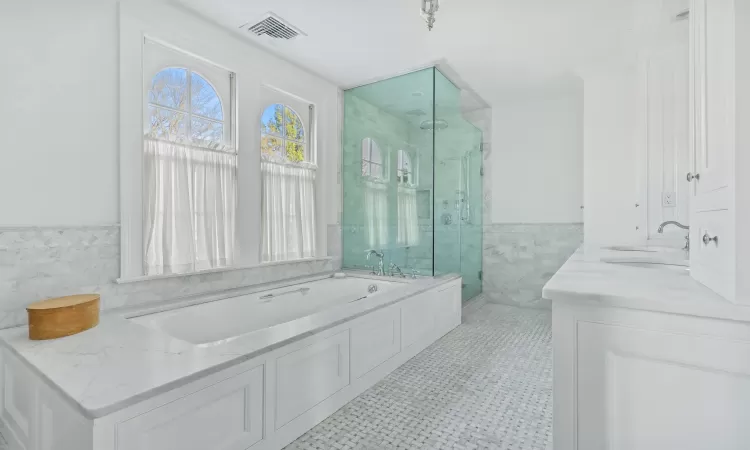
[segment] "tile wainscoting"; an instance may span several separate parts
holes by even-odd
[[[166,278],[118,284],[114,281],[120,276],[120,239],[119,226],[40,228],[0,228],[0,329],[27,324],[25,306],[35,301],[56,296],[93,292],[101,294],[103,310],[140,305],[185,297],[205,295],[230,289],[274,282],[289,278],[300,277],[333,270],[333,262],[329,260],[316,260],[292,262],[283,265],[283,271],[278,264],[219,272],[198,274],[176,278]]]
[[[542,299],[541,294],[544,285],[583,242],[583,224],[493,224],[484,226],[483,263],[483,290],[489,302],[533,308],[550,309],[550,302]]]

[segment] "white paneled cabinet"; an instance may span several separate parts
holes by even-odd
[[[349,329],[336,335],[311,344],[280,357],[275,361],[276,367],[276,379],[274,396],[276,401],[275,428],[280,428],[337,392],[349,383]]]
[[[461,279],[439,286],[270,351],[262,355],[99,418],[87,418],[7,349],[0,351],[1,416],[8,432],[6,437],[12,450],[276,450],[284,447],[452,329],[461,323]]]
[[[116,425],[117,450],[185,450],[190,449],[245,450],[263,438],[263,366],[259,366],[180,399]]]
[[[555,303],[553,307],[554,387],[554,450],[662,450],[666,449],[697,450],[711,449],[734,450],[747,449],[750,441],[750,407],[750,324],[660,313]]]
[[[695,161],[693,170],[687,176],[691,179],[693,196],[691,203],[691,276],[732,302],[750,303],[750,293],[742,279],[744,270],[750,270],[737,257],[750,252],[749,241],[736,238],[749,227],[747,211],[750,207],[750,194],[742,179],[750,169],[747,159],[741,155],[749,151],[744,140],[738,138],[744,131],[738,120],[742,111],[750,107],[748,98],[739,95],[750,81],[743,71],[748,59],[747,44],[742,38],[750,27],[746,2],[735,0],[691,0],[691,87],[690,91],[691,117],[691,143]]]

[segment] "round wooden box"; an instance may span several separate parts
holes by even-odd
[[[53,339],[76,334],[96,326],[99,322],[100,294],[82,294],[50,299],[34,303],[27,307],[29,327],[29,339],[34,340],[40,340]]]

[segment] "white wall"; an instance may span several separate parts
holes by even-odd
[[[0,226],[17,225],[36,225],[40,226],[113,224],[118,222],[118,145],[117,122],[118,94],[117,69],[118,65],[117,16],[114,1],[80,2],[76,7],[67,2],[3,2],[0,11],[0,59],[3,63],[0,78],[3,93],[0,107],[3,141],[0,147]]]
[[[635,206],[638,198],[637,190],[637,158],[636,145],[641,136],[638,126],[639,108],[641,104],[638,71],[635,66],[611,65],[587,71],[584,76],[584,230],[586,244],[620,244],[635,241],[642,231],[636,230],[639,219],[639,212]]]
[[[583,90],[579,82],[568,86],[534,92],[516,97],[493,102],[492,119],[492,153],[490,157],[491,167],[492,210],[491,219],[493,223],[578,223],[582,222],[583,184]]]
[[[118,9],[116,0],[73,2],[3,2],[0,9],[0,55],[5,69],[0,72],[3,100],[0,104],[0,122],[3,128],[0,165],[0,226],[69,226],[114,224],[119,222],[118,134],[119,130],[119,68]],[[181,29],[185,41],[221,54],[230,69],[238,73],[240,152],[257,144],[261,85],[266,84],[294,94],[316,104],[318,112],[319,161],[321,236],[325,236],[325,223],[336,223],[340,194],[335,181],[340,148],[338,126],[337,87],[232,35],[226,31],[184,10],[153,2],[147,4],[169,29]]]

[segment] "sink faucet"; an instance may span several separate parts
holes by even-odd
[[[666,221],[661,224],[658,228],[657,232],[661,234],[662,232],[663,234],[664,228],[668,225],[674,225],[680,228],[685,230],[689,230],[689,226],[684,225],[676,221]]]
[[[385,276],[384,267],[384,255],[382,251],[379,252],[372,249],[367,251],[366,255],[366,259],[369,261],[372,255],[374,255],[379,258],[378,267],[377,273],[373,265],[373,270],[372,274],[380,276]]]
[[[666,221],[661,224],[658,228],[657,232],[661,234],[664,230],[665,227],[669,225],[673,225],[685,230],[690,230],[689,226],[684,225],[676,221]],[[686,242],[683,248],[689,255],[690,249],[690,238],[689,233],[685,238]]]

